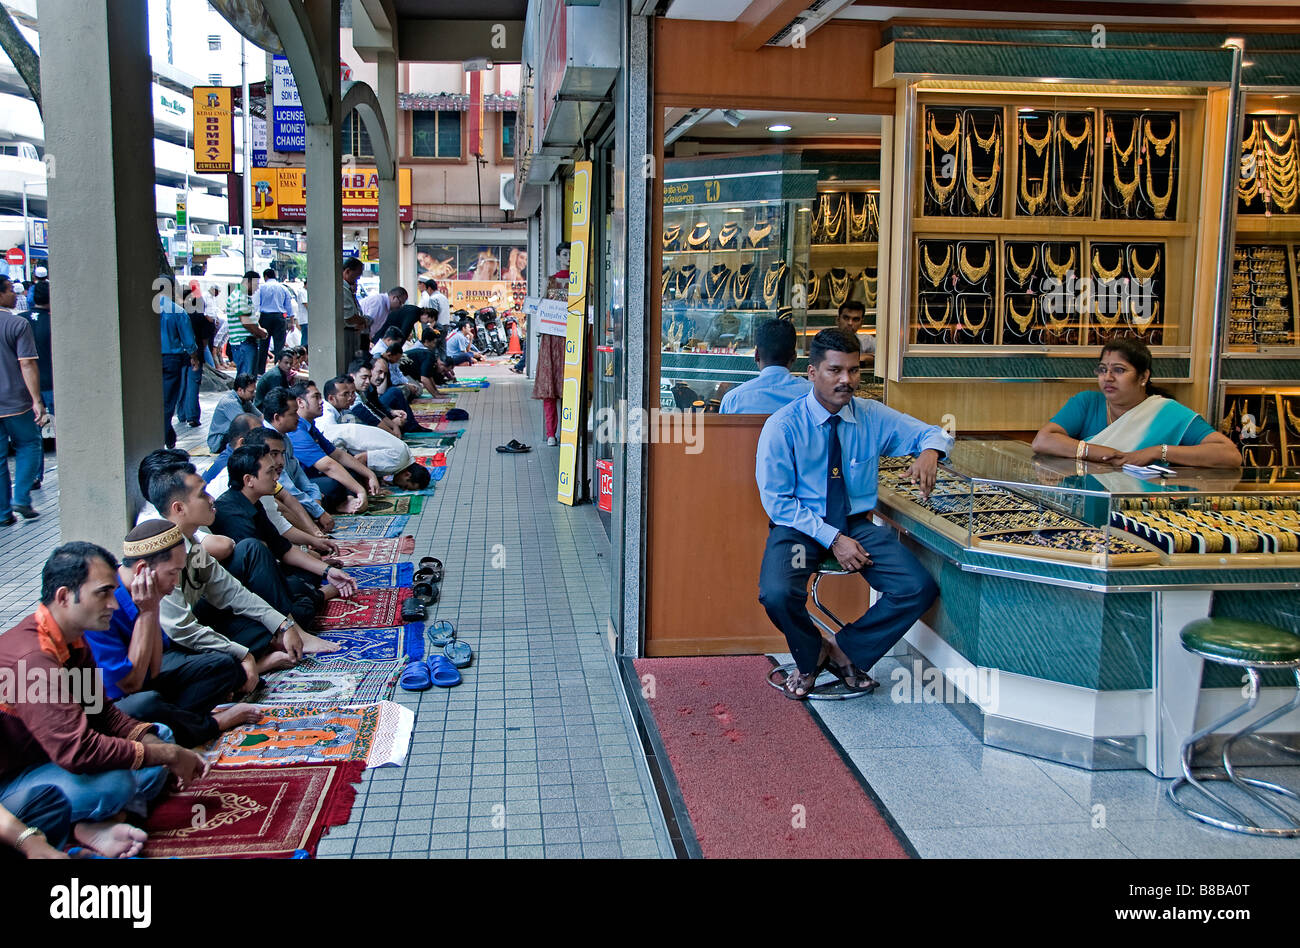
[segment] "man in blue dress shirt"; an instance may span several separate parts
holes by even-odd
[[[790,371],[796,356],[796,333],[793,323],[786,320],[773,319],[761,324],[756,333],[755,360],[760,370],[759,375],[730,390],[723,396],[719,411],[723,414],[771,414],[795,399],[807,394],[811,387],[807,379],[794,376]]]
[[[254,293],[252,299],[253,312],[258,315],[258,323],[269,335],[257,341],[257,355],[255,359],[254,374],[259,377],[265,373],[268,353],[272,344],[278,360],[284,350],[289,319],[296,314],[295,301],[292,293],[277,280],[277,272],[269,267],[263,273],[263,282]]]
[[[172,423],[176,408],[181,399],[185,366],[201,359],[188,314],[174,300],[175,286],[168,277],[162,275],[154,285],[158,288],[157,307],[160,317],[163,407],[165,422],[165,445],[174,448],[176,436]]]
[[[860,377],[858,338],[839,329],[826,329],[817,334],[810,348],[810,392],[775,412],[764,425],[757,449],[756,477],[762,503],[772,522],[761,568],[759,597],[773,623],[785,634],[799,671],[785,681],[786,695],[805,699],[822,668],[829,667],[851,690],[870,691],[878,684],[866,673],[907,631],[935,600],[939,588],[915,557],[903,547],[891,529],[871,522],[877,496],[879,457],[906,454],[918,456],[908,473],[927,497],[934,484],[939,456],[947,454],[952,439],[944,432],[877,402],[853,397]],[[879,597],[863,616],[841,629],[834,644],[824,643],[806,608],[807,580],[829,549],[843,568],[861,573]]]

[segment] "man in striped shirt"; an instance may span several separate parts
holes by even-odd
[[[226,305],[226,317],[230,349],[235,362],[237,374],[257,376],[256,357],[259,340],[267,338],[269,333],[260,326],[253,312],[251,297],[257,286],[259,275],[255,270],[248,270],[239,285],[229,293]],[[265,363],[260,368],[265,369]]]

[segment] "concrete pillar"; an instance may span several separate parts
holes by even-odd
[[[334,67],[327,70],[330,86],[328,97],[329,122],[308,123],[306,140],[306,172],[308,293],[312,308],[309,361],[313,377],[320,385],[344,369],[350,356],[345,350],[342,299],[341,155],[339,139],[341,95],[339,69]],[[335,64],[339,61],[339,5],[331,0],[315,0],[305,5],[319,53],[326,63]]]
[[[397,178],[398,151],[398,87],[396,54],[381,51],[378,55],[378,86],[376,92],[384,124],[390,137],[389,145],[394,158],[394,177],[389,181],[380,175],[379,188],[380,287],[382,292],[400,284],[401,243],[400,200]],[[414,304],[418,298],[418,288],[413,285],[406,287]]]
[[[146,0],[42,0],[40,60],[49,193],[51,293],[55,325],[53,346],[62,539],[90,540],[120,554],[121,540],[140,505],[136,471],[141,457],[163,444],[159,315],[154,300],[156,226],[153,161],[139,161],[153,138]],[[86,307],[88,290],[95,305]]]

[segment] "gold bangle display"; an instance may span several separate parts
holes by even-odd
[[[1072,271],[1076,264],[1076,247],[1072,244],[1069,249],[1069,259],[1064,265],[1057,264],[1053,258],[1050,245],[1044,245],[1043,254],[1044,264],[1051,275],[1057,279],[1063,281],[1068,273]]]
[[[941,264],[935,264],[930,258],[928,245],[922,246],[922,262],[930,283],[935,286],[939,286],[950,270],[952,262],[952,245],[947,243],[945,257]]]
[[[968,282],[973,285],[980,283],[990,270],[992,261],[992,246],[986,245],[986,252],[982,266],[974,267],[968,262],[967,255],[968,243],[959,244],[958,263],[959,269]]]
[[[945,303],[945,309],[942,319],[936,322],[930,315],[928,301],[923,298],[919,302],[919,308],[922,318],[922,322],[931,333],[940,334],[946,331],[951,312],[951,298],[947,297]]]
[[[1029,265],[1021,268],[1014,256],[1015,248],[1011,244],[1007,244],[1008,264],[1013,273],[1017,283],[1022,286],[1029,280],[1037,266],[1038,256],[1038,249],[1037,244],[1031,244],[1031,259]]]
[[[1027,335],[1037,310],[1038,302],[1036,297],[1030,300],[1031,305],[1027,314],[1023,316],[1015,309],[1015,301],[1013,297],[1006,296],[1008,314],[1020,335]]]

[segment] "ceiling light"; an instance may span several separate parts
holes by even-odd
[[[767,126],[767,130],[771,132],[786,132],[792,129],[791,125],[782,123],[778,123]]]
[[[838,117],[834,116],[828,116],[827,119],[828,122],[834,122],[838,121]]]
[[[743,114],[733,109],[728,109],[721,112],[722,118],[732,127],[738,127],[744,117]]]

